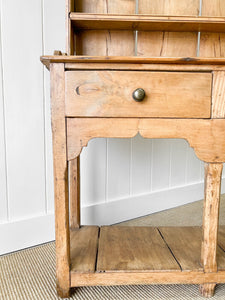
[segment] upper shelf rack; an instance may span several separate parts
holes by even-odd
[[[96,30],[100,29],[129,30],[158,31],[188,32],[216,32],[225,33],[225,17],[197,17],[181,16],[183,17],[175,16],[163,16],[141,15],[127,15],[105,14],[93,14],[70,12],[70,19],[74,27],[75,25],[75,30]]]

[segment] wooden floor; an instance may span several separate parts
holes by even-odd
[[[113,281],[113,276],[119,276],[126,273],[128,277],[135,273],[140,275],[144,273],[149,274],[158,280],[171,281],[163,277],[164,274],[177,276],[179,282],[201,282],[201,274],[204,274],[200,259],[201,247],[201,227],[156,227],[104,226],[100,228],[96,226],[86,226],[71,231],[71,267],[72,287],[74,284],[87,285],[91,278],[96,278],[95,284],[98,283],[98,278],[103,279],[102,284],[108,273]],[[218,270],[221,277],[217,280],[223,281],[225,277],[225,226],[221,226],[219,230],[218,249],[217,254]],[[196,278],[192,280],[191,273]]]

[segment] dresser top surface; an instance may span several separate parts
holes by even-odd
[[[89,64],[93,63],[109,64],[151,64],[184,65],[188,65],[199,66],[210,65],[212,70],[214,69],[213,65],[214,67],[220,65],[225,66],[225,58],[210,58],[188,57],[179,57],[175,58],[165,57],[155,57],[151,58],[147,57],[133,57],[111,56],[78,56],[56,55],[50,56],[41,56],[40,61],[49,69],[51,63],[74,63]]]

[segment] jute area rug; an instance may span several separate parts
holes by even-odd
[[[53,242],[7,255],[0,257],[0,300],[38,300],[59,299],[56,294],[55,285],[55,244]],[[138,299],[165,300],[175,299],[179,300],[188,299],[204,299],[199,294],[197,285],[148,285],[144,286],[127,286],[105,287],[85,287],[75,289],[73,295],[70,299],[94,300],[109,299],[133,300]],[[184,206],[124,223],[120,225],[154,225],[171,226],[201,225],[202,200],[193,204],[189,204]],[[216,289],[216,293],[212,300],[222,299],[225,300],[225,284],[219,284]],[[225,204],[224,197],[222,197],[220,222],[225,224]]]

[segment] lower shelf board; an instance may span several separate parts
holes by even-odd
[[[94,285],[108,285],[110,280],[110,285],[123,284],[175,283],[225,282],[225,226],[220,227],[219,233],[217,257],[218,267],[218,272],[209,274],[203,272],[200,256],[201,252],[201,227],[143,227],[121,226],[104,226],[100,228],[96,226],[85,226],[78,229],[70,231],[71,247],[71,286]]]

